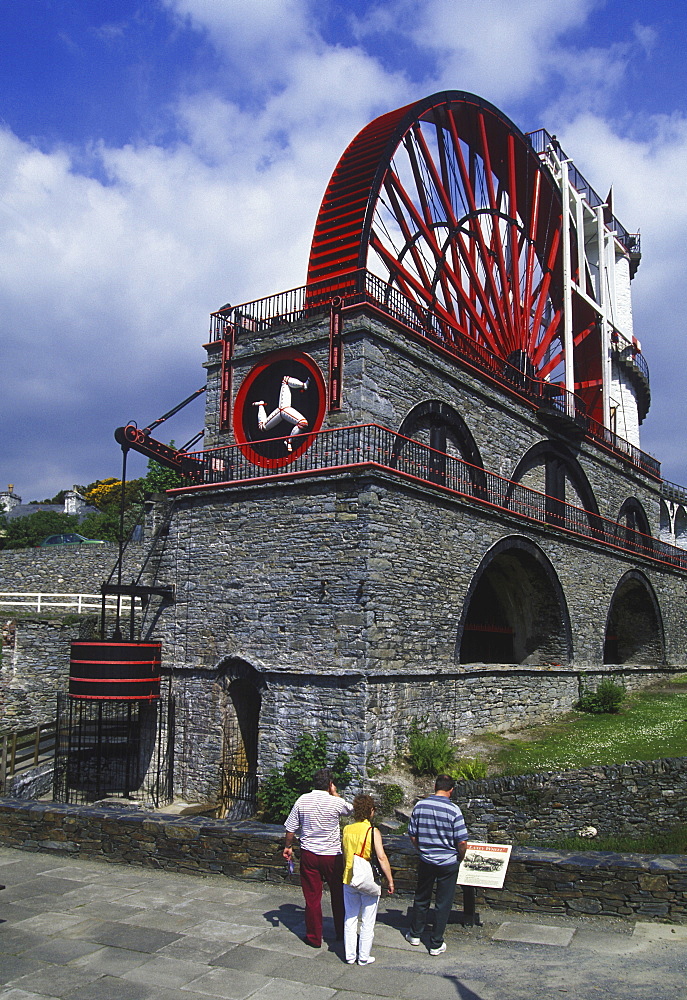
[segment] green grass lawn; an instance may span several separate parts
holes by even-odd
[[[511,739],[495,736],[490,738],[493,749],[490,755],[490,773],[513,775],[618,763],[635,760],[653,760],[665,757],[687,757],[687,677],[683,676],[656,689],[628,695],[619,712],[613,715],[595,715],[573,711],[549,726],[538,727],[522,734],[521,738]]]

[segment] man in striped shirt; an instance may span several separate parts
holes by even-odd
[[[337,939],[343,939],[344,910],[343,895],[343,863],[339,817],[352,812],[352,805],[339,797],[330,768],[324,768],[313,775],[313,790],[298,798],[284,824],[286,831],[283,857],[291,862],[293,854],[292,844],[295,833],[299,831],[300,845],[300,878],[305,902],[306,944],[320,949],[322,941],[322,912],[321,903],[323,882],[327,882],[330,889],[332,912]]]
[[[438,775],[435,784],[435,794],[419,801],[413,809],[408,828],[410,838],[419,855],[417,881],[410,929],[405,936],[411,945],[418,946],[425,927],[433,890],[436,884],[435,924],[429,938],[429,954],[436,957],[445,951],[444,933],[454,899],[458,869],[466,850],[468,834],[461,810],[451,799],[455,782],[449,775]]]

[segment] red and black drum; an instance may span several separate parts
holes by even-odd
[[[71,645],[69,696],[76,699],[148,701],[160,699],[161,643],[81,641],[73,641]]]

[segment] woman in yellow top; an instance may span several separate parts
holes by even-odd
[[[373,895],[354,888],[350,885],[353,866],[353,857],[364,849],[363,857],[370,861],[373,837],[377,861],[388,883],[388,893],[394,893],[394,881],[379,831],[370,825],[375,811],[374,801],[370,795],[357,795],[353,802],[354,821],[343,828],[342,839],[344,865],[343,886],[345,910],[344,931],[345,959],[348,964],[356,963],[356,949],[358,965],[372,964],[375,960],[370,954],[374,933],[374,927],[380,894]],[[360,933],[358,942],[357,926],[360,917]]]

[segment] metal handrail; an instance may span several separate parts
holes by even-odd
[[[203,482],[169,491],[173,494],[199,490],[211,485],[227,487],[279,477],[348,470],[360,466],[377,467],[444,490],[478,504],[497,508],[519,518],[542,524],[687,571],[687,551],[637,531],[626,523],[613,521],[592,510],[577,507],[446,454],[376,424],[363,424],[306,434],[308,447],[304,451],[296,438],[289,441],[295,449],[294,457],[285,465],[286,444],[284,436],[247,444],[223,446],[195,453],[192,457],[203,467]]]
[[[574,164],[547,130],[542,128],[526,134],[535,150],[539,155],[555,149],[559,160],[568,160],[568,177],[574,188],[584,196],[591,208],[597,208],[605,203]],[[612,215],[610,229],[614,230],[619,241],[630,254],[641,254],[641,239],[639,233],[629,233],[616,217]]]
[[[661,482],[661,495],[666,499],[678,502],[683,504],[687,503],[687,487],[664,480]]]

